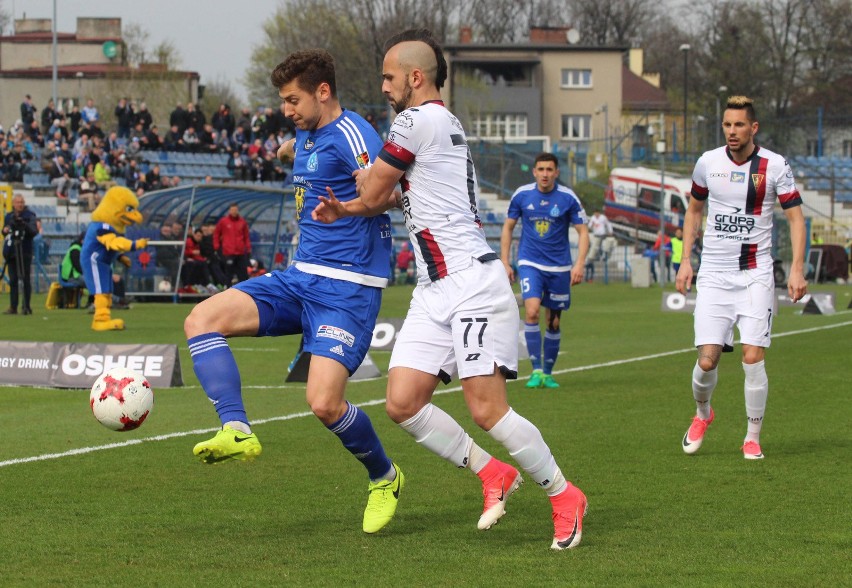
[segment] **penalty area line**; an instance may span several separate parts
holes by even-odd
[[[149,442],[155,442],[195,435],[213,433],[221,429],[217,427],[178,432],[135,439],[95,446],[84,447],[56,453],[51,453],[28,457],[0,461],[0,468],[15,465],[50,460],[87,454],[105,450],[131,446]],[[696,351],[694,347],[588,365],[556,370],[555,374],[571,373],[644,361]],[[852,321],[773,334],[773,338],[792,336],[848,326],[852,325]],[[280,421],[284,421],[308,417],[314,414],[309,411],[295,413],[251,421],[252,426]],[[355,406],[363,407],[380,405],[385,403],[385,399],[381,398],[359,403]],[[439,395],[462,391],[461,385],[434,391],[434,395]],[[519,378],[513,382],[520,382],[528,380],[528,376]]]

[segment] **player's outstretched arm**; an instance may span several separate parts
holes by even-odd
[[[788,288],[788,294],[791,300],[795,302],[803,298],[807,292],[807,282],[804,276],[804,258],[807,232],[804,217],[799,205],[784,211],[789,224],[793,258],[787,282]]]
[[[698,234],[698,230],[701,224],[703,214],[704,202],[693,197],[690,200],[689,206],[684,216],[683,235],[683,254],[680,267],[676,276],[675,284],[677,291],[684,295],[691,290],[693,275],[693,269],[691,265],[691,252]]]
[[[507,273],[510,282],[514,282],[515,278],[514,271],[510,260],[512,237],[513,231],[518,219],[509,218],[507,217],[502,228],[500,244],[501,248],[501,258]]]
[[[378,159],[369,169],[354,172],[358,197],[345,202],[341,202],[335,198],[333,191],[327,187],[328,197],[319,196],[320,204],[312,212],[312,218],[321,222],[328,223],[347,216],[375,216],[399,205],[400,200],[395,191],[396,186],[404,172],[393,167]]]
[[[278,149],[277,154],[277,158],[283,163],[285,163],[293,161],[295,156],[295,138],[292,138],[281,145]]]
[[[571,285],[577,285],[582,283],[584,277],[586,260],[590,246],[590,240],[588,226],[584,222],[573,225],[579,236],[578,247],[578,254],[577,258],[574,262],[571,272]]]

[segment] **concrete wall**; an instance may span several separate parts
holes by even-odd
[[[114,109],[120,97],[127,96],[138,101],[145,101],[162,134],[167,130],[168,116],[178,102],[198,101],[198,80],[180,75],[170,79],[138,77],[134,79],[112,79],[108,78],[92,79],[58,79],[57,93],[60,98],[82,98],[84,104],[88,96],[93,98],[101,113],[102,127],[106,130],[113,129],[116,125]],[[0,124],[8,130],[20,116],[20,105],[26,94],[30,94],[38,110],[37,117],[40,122],[41,110],[52,96],[52,83],[50,79],[13,78],[1,78],[0,83]],[[205,113],[209,120],[212,113]]]
[[[53,61],[52,54],[52,42],[43,42],[23,43],[0,42],[0,68],[4,71],[33,68],[50,67]],[[64,42],[60,39],[57,43],[57,66],[84,64],[99,64],[122,63],[119,44],[119,54],[113,61],[104,56],[102,48],[102,42]]]

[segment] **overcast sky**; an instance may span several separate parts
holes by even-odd
[[[124,27],[129,23],[137,23],[150,32],[149,43],[152,47],[167,39],[173,42],[182,60],[182,69],[199,72],[202,84],[220,77],[230,81],[233,87],[245,99],[245,93],[242,84],[243,73],[250,59],[252,50],[261,38],[263,22],[274,12],[280,0],[245,0],[241,2],[233,0],[57,0],[58,31],[75,33],[77,17],[120,17]],[[4,0],[2,6],[18,20],[26,13],[27,18],[53,18],[53,0]]]

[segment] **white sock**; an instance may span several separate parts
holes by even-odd
[[[488,432],[493,438],[504,446],[519,465],[527,473],[551,496],[558,494],[567,487],[567,483],[550,450],[537,427],[510,408],[508,412]]]
[[[458,468],[468,467],[473,443],[472,439],[453,418],[441,409],[430,403],[425,406],[414,416],[399,425],[414,438],[417,442],[439,456],[449,461]],[[486,455],[485,464],[491,456],[478,448],[480,453]],[[477,464],[484,457],[477,453]]]
[[[250,426],[246,423],[239,421],[229,421],[222,426],[229,426],[234,429],[238,431],[242,432],[246,434],[251,434],[251,430]]]
[[[745,375],[744,391],[745,395],[745,403],[748,423],[745,441],[754,441],[759,443],[759,437],[765,412],[768,395],[768,379],[765,369],[764,360],[754,364],[743,364]]]
[[[717,383],[718,375],[717,368],[705,372],[696,361],[692,376],[692,383],[693,395],[696,402],[697,414],[701,419],[706,420],[710,418],[711,412],[710,400]]]

